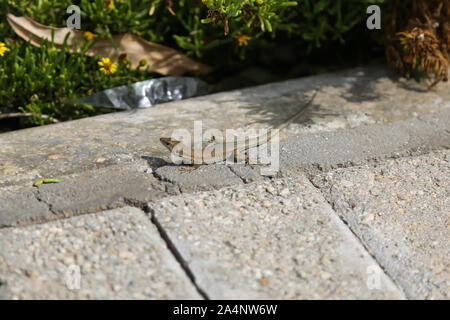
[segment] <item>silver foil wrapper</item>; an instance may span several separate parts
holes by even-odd
[[[121,86],[105,90],[89,96],[70,101],[73,104],[87,104],[98,107],[102,107],[126,110],[151,107],[157,104],[184,99],[207,94],[212,91],[212,87],[199,79],[190,77],[171,77],[169,76],[135,83],[128,85]]]

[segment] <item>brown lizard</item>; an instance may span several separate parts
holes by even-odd
[[[200,150],[193,147],[184,145],[181,141],[166,137],[161,137],[160,141],[169,151],[174,153],[181,159],[183,164],[194,164],[191,168],[184,170],[192,170],[197,168],[201,165],[215,163],[227,160],[232,156],[234,160],[238,159],[240,154],[244,153],[252,148],[258,147],[271,141],[272,135],[268,134],[262,140],[260,136],[254,137],[244,141],[245,143],[236,145],[234,139],[230,142],[224,141],[217,141],[214,137]],[[299,111],[276,127],[274,129],[281,131],[294,121],[302,116],[311,104],[317,94],[317,90],[308,102],[301,107]],[[210,148],[211,152],[205,152],[205,150],[208,146],[211,147],[211,143],[218,143],[222,144],[221,153],[217,155],[215,153],[216,148]]]

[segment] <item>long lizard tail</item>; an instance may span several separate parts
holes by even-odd
[[[280,131],[287,127],[290,124],[294,121],[301,117],[306,111],[310,105],[311,105],[317,94],[317,90],[316,90],[310,100],[305,104],[301,107],[299,111],[276,127],[273,129]],[[269,135],[263,137],[261,136],[252,143],[248,142],[247,141],[244,149],[247,150],[251,148],[257,147],[270,142],[272,139],[272,133],[267,134]]]
[[[289,125],[296,120],[301,117],[312,103],[315,98],[317,94],[317,91],[315,91],[313,95],[309,101],[304,105],[303,105],[297,113],[292,116],[276,127],[274,128],[277,129],[280,131],[287,127]]]

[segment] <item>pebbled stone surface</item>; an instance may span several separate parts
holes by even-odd
[[[183,171],[191,168],[188,166],[166,166],[159,168],[155,171],[157,176],[164,181],[168,181],[177,185],[182,192],[193,192],[212,189],[217,189],[228,186],[234,185],[243,184],[242,180],[229,169],[226,165],[216,164],[201,166],[193,171]]]
[[[409,299],[450,299],[450,150],[445,150],[415,157],[409,157],[386,161],[375,166],[363,166],[332,171],[316,178],[314,182],[323,192],[334,208],[374,255],[389,275],[402,286]]]
[[[201,297],[167,247],[155,227],[144,213],[136,208],[125,207],[119,209],[21,228],[9,228],[0,230],[0,282],[0,298],[7,299],[200,299]],[[70,275],[69,268],[80,268],[80,285],[79,290]]]
[[[153,216],[156,222],[165,232],[166,236],[177,249],[187,267],[193,273],[197,285],[212,299],[341,299],[389,299],[404,298],[403,293],[388,278],[333,211],[319,192],[304,177],[272,180],[214,191],[165,198],[155,203]],[[370,272],[376,272],[380,286],[377,290],[368,285]]]

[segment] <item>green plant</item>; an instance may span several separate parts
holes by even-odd
[[[2,0],[5,2],[0,7],[3,11],[29,16],[44,24],[63,27],[67,18],[66,9],[71,4],[79,5],[82,11],[82,29],[99,34],[133,33],[153,42],[162,43],[180,49],[190,55],[202,57],[204,53],[218,47],[236,46],[237,42],[233,37],[239,33],[251,36],[256,48],[259,46],[257,39],[272,40],[283,32],[290,35],[297,41],[302,41],[311,46],[319,47],[323,41],[344,41],[344,35],[357,25],[366,20],[365,9],[368,5],[386,2],[382,0],[301,0],[297,1],[275,0],[183,0],[179,1],[159,0],[131,0],[115,1],[112,9],[105,9],[105,0],[81,0],[77,1],[67,0]]]
[[[332,59],[338,60],[336,48],[347,40],[357,41],[366,36],[361,30],[365,30],[366,9],[369,4],[387,3],[393,0],[299,0],[295,1],[277,0],[183,0],[179,1],[165,0],[102,0],[0,0],[0,42],[4,42],[9,50],[0,60],[0,113],[20,110],[33,113],[32,123],[39,124],[51,121],[39,116],[43,114],[62,120],[88,116],[106,111],[85,106],[73,106],[63,103],[70,98],[84,96],[111,87],[145,79],[153,76],[142,70],[133,70],[126,64],[119,65],[117,72],[111,75],[102,74],[97,63],[101,57],[87,57],[80,53],[56,52],[49,43],[43,43],[39,49],[16,36],[6,21],[6,13],[29,16],[42,24],[65,28],[67,16],[66,10],[69,5],[75,4],[81,8],[82,20],[82,30],[108,36],[120,33],[132,33],[150,41],[171,47],[213,66],[216,70],[215,79],[247,66],[268,49],[287,44],[297,49],[299,64],[289,68],[294,70],[305,67],[305,62],[333,49],[335,55]]]
[[[87,106],[76,106],[65,103],[70,99],[81,96],[92,94],[99,91],[116,86],[143,80],[148,77],[148,72],[139,68],[132,70],[129,62],[119,63],[117,70],[114,74],[107,75],[100,70],[99,59],[86,56],[84,52],[88,47],[87,41],[81,51],[69,54],[66,43],[61,51],[57,51],[48,41],[42,41],[40,48],[34,47],[25,42],[6,40],[6,46],[8,50],[0,60],[0,98],[2,111],[17,110],[34,114],[30,120],[35,124],[46,124],[52,119],[65,120],[83,117],[95,114],[99,111]],[[43,113],[51,119],[41,117]]]

